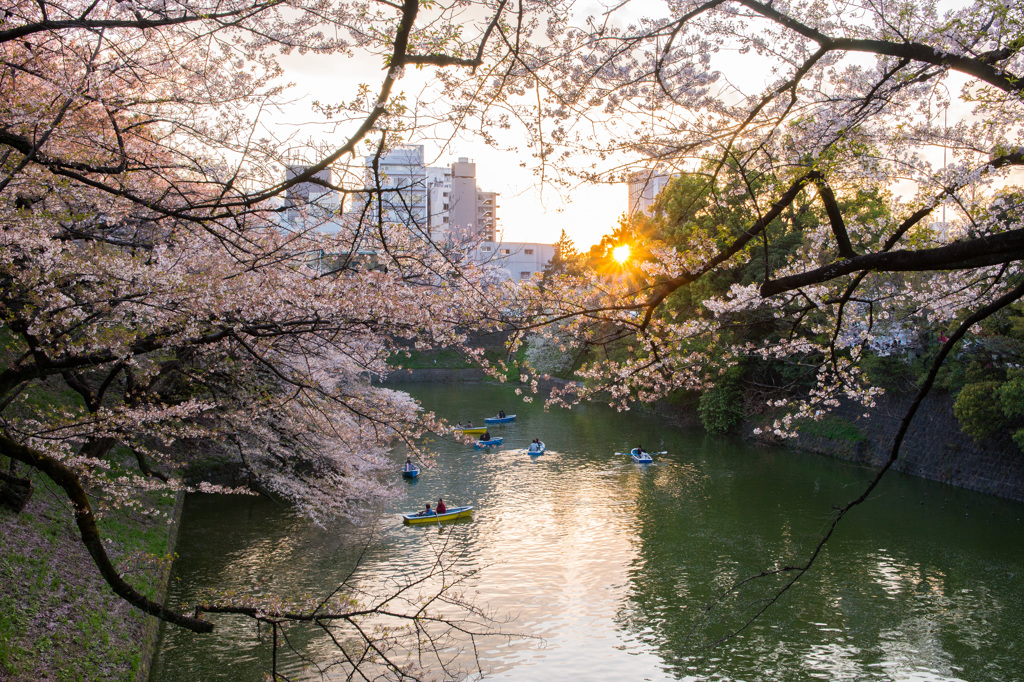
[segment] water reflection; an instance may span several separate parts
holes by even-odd
[[[473,573],[470,595],[497,614],[516,617],[508,629],[539,637],[511,642],[501,638],[481,639],[481,655],[490,680],[690,680],[719,679],[941,680],[1024,679],[1024,663],[1015,648],[1024,638],[1024,537],[1021,506],[893,475],[868,505],[852,512],[813,568],[764,615],[718,648],[706,644],[745,625],[781,585],[778,579],[755,580],[708,611],[706,607],[740,579],[805,557],[829,521],[832,507],[856,496],[870,472],[825,459],[675,431],[651,416],[616,413],[596,407],[546,413],[535,403],[514,409],[507,387],[417,386],[409,388],[431,409],[454,419],[477,421],[499,409],[519,412],[518,421],[493,428],[508,447],[482,452],[456,442],[437,440],[438,462],[407,487],[407,498],[385,510],[355,579],[366,588],[385,578],[412,575],[447,540],[458,539],[458,566]],[[324,593],[346,577],[364,548],[365,530],[346,526],[319,530],[266,500],[189,498],[173,600],[189,601],[203,585],[226,585],[298,595]],[[173,631],[166,635],[154,680],[218,679],[210,670],[240,679],[258,679],[269,650],[249,623],[223,623],[211,639]],[[474,504],[475,520],[440,530],[430,526],[402,527],[396,516],[442,496],[451,505]],[[300,649],[313,660],[327,660],[333,644],[321,634],[294,633]],[[614,454],[641,442],[650,450],[670,452],[646,467]],[[519,450],[535,437],[545,441],[549,452],[532,458]],[[297,659],[288,670],[297,679],[321,678]]]

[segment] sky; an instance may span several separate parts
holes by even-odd
[[[494,149],[478,139],[457,141],[443,151],[430,140],[411,140],[415,144],[423,144],[427,165],[444,167],[464,156],[475,162],[478,189],[499,193],[498,225],[504,241],[555,243],[564,229],[579,250],[586,250],[615,228],[628,207],[628,184],[578,184],[569,188],[541,186],[532,169],[535,159],[528,152],[525,159],[517,153]],[[283,119],[300,129],[303,121],[322,117],[313,115],[309,104],[315,100],[334,103],[353,97],[358,83],[369,83],[375,93],[384,73],[380,59],[352,58],[293,53],[279,58],[287,78],[293,85],[287,94],[295,103],[283,111]],[[634,21],[639,14],[665,14],[664,0],[634,0],[616,8],[614,23]],[[423,90],[428,70],[408,70],[398,85],[412,99]],[[587,15],[600,14],[608,9],[601,0],[578,0],[574,7],[579,26]]]
[[[476,155],[466,154],[477,163],[477,184],[483,191],[499,191],[499,221],[504,241],[557,242],[563,228],[579,249],[583,250],[599,242],[602,236],[612,231],[628,205],[628,188],[627,184],[583,185],[570,190],[558,190],[540,187],[529,172],[514,172],[508,169],[509,165],[519,166],[513,155],[509,164],[509,154],[481,149]]]
[[[579,249],[584,251],[614,229],[629,204],[627,184],[579,185],[566,189],[540,185],[531,168],[536,161],[528,151],[524,155],[492,148],[480,140],[456,140],[443,150],[431,140],[410,140],[423,145],[428,165],[446,167],[462,156],[476,162],[477,184],[482,191],[493,191],[499,194],[498,220],[504,241],[555,243],[564,229]],[[369,83],[375,93],[384,72],[379,58],[367,59],[292,54],[281,58],[287,79],[294,84],[288,94],[294,103],[274,115],[294,131],[303,131],[303,121],[321,119],[309,106],[315,100],[334,104],[353,97],[359,83]],[[757,60],[741,59],[727,51],[717,56],[716,68],[722,68],[735,86],[738,78],[746,89],[758,90],[768,74]],[[410,70],[397,85],[411,100],[422,94],[427,71]],[[661,0],[637,0],[629,5],[636,13],[661,14]],[[579,2],[581,15],[601,8],[592,0]],[[328,144],[342,141],[340,132],[336,139],[324,138]],[[621,21],[631,20],[630,14],[622,14]],[[949,0],[948,5],[958,5],[960,0]]]
[[[416,144],[423,144],[427,165],[444,167],[464,156],[476,163],[477,185],[481,191],[493,191],[499,194],[498,220],[504,241],[555,243],[564,229],[580,251],[589,248],[615,227],[628,205],[628,188],[627,184],[581,185],[568,189],[541,186],[531,170],[532,156],[524,158],[515,153],[492,148],[482,141],[470,140],[455,141],[441,153],[439,145],[429,140],[412,140]],[[279,138],[294,131],[296,139],[307,139],[305,121],[320,119],[309,107],[312,101],[335,102],[352,97],[359,82],[377,83],[383,74],[379,64],[359,66],[350,61],[339,64],[340,57],[326,57],[315,55],[281,57],[288,81],[293,84],[288,93],[291,104],[264,118],[264,125],[271,127],[280,126],[276,134]],[[412,98],[419,85],[407,76],[399,83]],[[333,140],[325,133],[325,140],[339,143],[341,136]]]

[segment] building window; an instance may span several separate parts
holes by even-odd
[[[510,253],[510,249],[504,248],[500,250],[500,253],[503,255],[509,255]]]
[[[449,204],[445,203],[444,205],[443,203],[443,210],[449,210]]]
[[[520,279],[528,279],[531,277],[531,273],[527,271],[521,271],[520,275]]]
[[[449,218],[446,216],[444,217],[443,218],[443,223],[447,223],[449,222]]]
[[[489,246],[481,246],[480,249],[481,252],[489,252],[493,249]]]
[[[533,255],[534,251],[533,249],[525,249],[524,253],[527,255]]]

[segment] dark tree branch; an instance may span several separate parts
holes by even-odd
[[[1024,81],[985,60],[971,57],[966,57],[937,49],[929,45],[907,41],[902,43],[881,40],[842,38],[832,38],[805,24],[773,8],[770,4],[766,5],[754,0],[737,0],[738,3],[774,22],[782,25],[832,51],[851,51],[898,57],[952,69],[977,78],[1007,92],[1020,92],[1024,87]]]
[[[1007,232],[959,242],[939,247],[914,251],[898,250],[861,255],[805,272],[766,282],[761,288],[761,297],[768,297],[805,286],[827,282],[845,275],[861,271],[898,272],[956,270],[972,269],[1024,260],[1024,228]]]
[[[655,310],[670,294],[679,288],[693,282],[719,265],[727,261],[745,247],[747,243],[760,233],[792,203],[808,182],[812,182],[821,176],[817,171],[811,171],[792,182],[788,190],[772,205],[770,209],[728,247],[711,258],[698,270],[693,273],[685,273],[659,285],[654,294],[645,302],[646,312],[640,328],[646,329],[649,325]]]
[[[75,509],[75,517],[83,542],[101,574],[116,594],[143,612],[197,633],[212,632],[213,623],[171,611],[161,604],[152,601],[140,593],[123,579],[109,558],[104,547],[88,496],[77,474],[71,469],[56,460],[0,434],[0,453],[38,469],[62,488]]]
[[[251,6],[226,12],[214,12],[207,15],[184,14],[179,17],[156,17],[147,19],[138,15],[132,20],[92,19],[88,18],[88,10],[80,19],[57,20],[49,20],[43,10],[44,20],[25,24],[0,32],[0,44],[21,39],[37,33],[76,30],[98,31],[104,29],[116,29],[121,28],[147,30],[201,22],[213,22],[222,23],[229,19],[237,21],[255,15],[264,10],[281,4],[277,0],[258,3]]]
[[[815,183],[830,221],[833,234],[837,241],[839,255],[845,258],[855,258],[856,254],[853,249],[844,219],[834,193],[823,178],[819,178]]]

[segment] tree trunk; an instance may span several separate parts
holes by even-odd
[[[22,511],[32,497],[33,485],[30,479],[22,478],[0,471],[0,504],[18,513]]]

